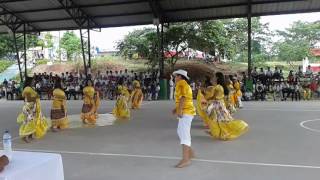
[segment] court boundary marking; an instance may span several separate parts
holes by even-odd
[[[38,152],[43,153],[47,153],[68,154],[75,154],[79,155],[96,156],[100,156],[121,157],[126,157],[137,158],[152,159],[173,160],[178,160],[182,159],[180,157],[168,156],[160,156],[146,155],[126,154],[106,153],[83,152],[71,151],[61,151],[49,150],[21,149],[15,149],[18,151]],[[216,160],[198,159],[196,158],[191,161],[198,162],[202,162],[214,164],[221,164],[242,165],[258,166],[269,167],[274,167],[293,168],[314,169],[320,169],[320,166],[302,165],[294,164],[290,164],[270,163],[248,162],[242,161],[232,161]]]
[[[320,112],[320,110],[312,109],[311,110],[305,109],[299,109],[301,110],[295,109],[297,110],[293,109],[274,109],[270,108],[262,109],[256,109],[252,108],[254,109],[248,108],[249,109],[244,108],[239,111],[273,111],[288,112]]]
[[[304,124],[311,122],[320,121],[320,119],[313,119],[311,120],[307,120],[300,122],[300,127],[301,127],[307,130],[314,132],[320,133],[320,129],[314,129],[307,126]]]

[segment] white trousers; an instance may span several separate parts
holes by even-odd
[[[237,97],[239,106],[240,109],[241,107],[242,109],[243,105],[241,98],[243,97]]]
[[[174,88],[172,87],[170,87],[169,98],[171,100],[173,100],[174,96],[173,98],[173,94]]]
[[[191,133],[190,135],[192,121],[194,116],[190,115],[184,115],[180,118],[177,119],[179,120],[178,125],[177,132],[180,140],[180,144],[189,146],[190,148],[191,146]]]

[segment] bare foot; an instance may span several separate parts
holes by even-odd
[[[193,150],[190,148],[190,153],[189,158],[191,159],[195,158],[195,154]]]
[[[30,143],[30,139],[29,141],[28,137],[23,137],[22,140],[27,143]]]
[[[190,160],[182,160],[174,167],[179,168],[183,168],[188,166],[192,163],[191,162]]]
[[[35,139],[33,137],[33,134],[32,134],[27,137],[31,140]]]
[[[58,132],[58,129],[53,127],[51,127],[51,131],[54,132]]]
[[[208,135],[212,136],[211,132],[209,131],[205,131]]]

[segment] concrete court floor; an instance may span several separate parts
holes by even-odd
[[[130,122],[104,127],[71,129],[58,133],[49,132],[45,138],[29,144],[23,143],[20,139],[16,138],[13,143],[16,150],[48,152],[60,153],[63,157],[65,180],[123,180],[127,179],[134,180],[211,180],[215,179],[232,180],[285,180],[318,179],[320,170],[320,145],[319,141],[320,135],[320,102],[245,102],[245,108],[236,113],[235,117],[246,121],[250,126],[249,132],[237,140],[225,142],[212,139],[205,134],[199,116],[194,119],[192,130],[192,140],[197,159],[193,161],[192,166],[184,169],[177,169],[173,168],[180,156],[180,147],[176,133],[177,121],[170,113],[174,103],[169,101],[160,101],[158,102],[145,102],[141,110],[132,112],[132,116]],[[14,137],[18,137],[18,126],[16,122],[16,116],[21,110],[23,103],[19,101],[8,101],[0,100],[0,132],[9,129]],[[79,114],[82,105],[82,101],[68,101],[68,114]],[[115,102],[110,101],[103,101],[99,113],[110,113]],[[49,101],[42,101],[43,112],[48,118],[51,105]]]

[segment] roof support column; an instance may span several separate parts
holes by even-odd
[[[22,83],[24,81],[22,72],[20,58],[19,53],[19,49],[17,44],[17,40],[19,37],[18,38],[15,31],[13,31],[13,37],[14,47],[16,55],[17,62],[19,70],[20,75],[20,79]]]
[[[163,78],[164,76],[164,25],[162,21],[161,26],[160,39],[161,37],[160,44],[160,55],[159,60],[160,58],[160,64],[159,68],[160,72],[160,77]]]
[[[88,44],[88,66],[91,70],[91,46],[90,33],[90,29],[88,26],[87,30],[88,40],[87,44],[88,42],[87,46]]]
[[[86,60],[85,46],[84,37],[85,39],[83,32],[81,28],[80,29],[80,33],[81,45],[82,51],[83,65],[84,67],[85,75],[88,79],[88,72]]]
[[[91,74],[91,69],[90,71],[91,66],[90,37],[90,28],[99,27],[100,25],[88,14],[77,4],[72,0],[57,0],[73,20],[78,26],[80,30],[80,34],[82,51],[83,61],[85,74],[88,79],[88,73]],[[86,56],[88,56],[88,64],[86,61]],[[85,32],[81,29],[85,29],[86,28]],[[84,41],[86,37],[87,41]]]
[[[26,79],[28,75],[27,70],[27,49],[26,34],[26,24],[24,24],[23,29],[24,46],[24,72],[25,70],[24,74],[25,78]]]
[[[252,27],[251,23],[252,15],[252,0],[248,0],[248,11],[247,16],[248,26],[247,30],[248,30],[247,34],[248,32],[248,75],[249,79],[251,79],[252,63],[252,47],[251,49],[252,45]]]

